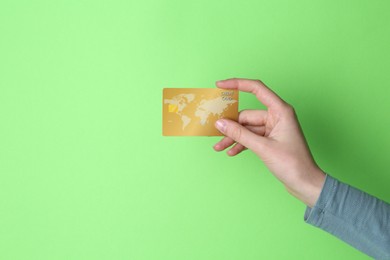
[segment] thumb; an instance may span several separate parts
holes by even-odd
[[[260,136],[252,132],[240,124],[234,121],[227,119],[219,119],[215,124],[216,128],[222,133],[226,136],[241,144],[251,150],[255,152],[264,145],[267,140],[262,136]]]

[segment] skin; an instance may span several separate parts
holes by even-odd
[[[216,87],[224,89],[233,89],[254,94],[260,102],[266,106],[268,110],[244,110],[239,113],[238,122],[227,119],[221,119],[216,122],[216,128],[226,136],[213,146],[215,151],[222,151],[226,149],[229,156],[235,156],[247,149],[253,151],[264,163],[270,171],[277,179],[283,183],[288,192],[310,207],[314,206],[321,192],[325,179],[326,174],[321,170],[314,160],[307,143],[293,107],[282,99],[262,82],[258,80],[233,78],[231,79],[216,81]]]

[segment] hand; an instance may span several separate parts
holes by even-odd
[[[216,82],[217,87],[225,89],[236,89],[241,91],[253,93],[257,98],[261,102],[267,107],[267,110],[244,110],[239,113],[238,123],[234,121],[226,119],[221,119],[216,122],[216,128],[226,136],[213,147],[217,151],[222,151],[234,144],[236,144],[228,151],[228,155],[235,156],[247,148],[253,151],[265,164],[273,175],[283,183],[289,192],[310,207],[313,207],[319,196],[325,179],[325,174],[317,165],[312,156],[302,131],[293,107],[280,98],[280,97],[259,80],[241,79],[234,78]]]

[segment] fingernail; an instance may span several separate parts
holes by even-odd
[[[226,122],[224,120],[220,119],[221,120],[217,120],[215,124],[216,127],[219,131],[224,132],[225,132],[226,126]]]

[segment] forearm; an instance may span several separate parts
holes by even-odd
[[[307,207],[304,218],[306,222],[330,233],[365,253],[377,259],[390,259],[390,205],[379,199],[353,187],[339,181],[327,174],[323,188],[317,201],[313,207]]]

